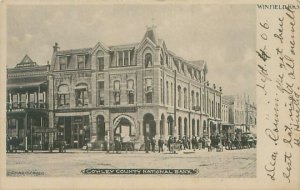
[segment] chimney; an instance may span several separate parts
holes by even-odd
[[[57,42],[55,42],[55,45],[53,47],[53,52],[56,52],[61,48],[59,47]]]

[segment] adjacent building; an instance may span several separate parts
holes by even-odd
[[[24,146],[28,143],[28,149],[48,149],[49,141],[49,130],[47,133],[45,128],[49,128],[48,111],[48,76],[49,66],[47,65],[40,66],[27,55],[14,68],[7,69],[7,119],[6,132],[8,138],[14,138],[18,139],[20,144]]]
[[[240,96],[242,95],[224,95],[222,98],[222,126],[223,136],[229,137],[233,138],[236,133],[240,133],[249,132],[256,134],[256,107],[255,103],[250,101],[249,96],[246,99],[246,95]]]

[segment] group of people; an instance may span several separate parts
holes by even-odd
[[[193,149],[194,151],[197,149],[201,150],[202,149],[208,148],[208,151],[212,151],[212,147],[219,148],[217,147],[222,147],[222,144],[220,136],[216,135],[218,136],[211,136],[210,138],[206,137],[199,137],[193,136],[191,139],[184,136],[184,137],[180,138],[172,137],[170,136],[168,140],[163,140],[165,139],[159,138],[157,143],[158,145],[158,151],[159,153],[164,151],[164,146],[167,146],[168,150],[172,152],[179,150]],[[156,141],[155,137],[151,137],[145,136],[145,152],[147,153],[150,151],[155,152],[156,150]]]

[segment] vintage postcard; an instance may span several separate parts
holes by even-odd
[[[0,2],[1,57],[1,138],[0,189],[300,189],[300,129],[299,125],[300,75],[300,0],[283,1],[153,1],[4,1]]]

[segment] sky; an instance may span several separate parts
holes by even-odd
[[[104,5],[9,5],[7,12],[7,68],[14,67],[27,54],[40,65],[45,65],[52,55],[52,47],[57,41],[62,50],[67,49],[94,47],[99,40],[108,46],[140,42],[146,30],[146,26],[156,25],[156,32],[159,38],[164,40],[168,49],[187,60],[206,60],[208,69],[208,80],[218,86],[222,86],[224,94],[249,94],[251,99],[255,101],[256,67],[255,55],[256,37],[256,10],[254,5],[189,5],[185,4],[169,5],[164,4],[140,5],[135,4],[128,5],[124,4],[112,5]]]

